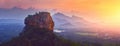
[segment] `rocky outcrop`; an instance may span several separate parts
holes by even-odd
[[[57,38],[53,32],[54,24],[54,23],[51,17],[49,12],[40,12],[38,13],[37,13],[33,15],[28,15],[25,19],[24,24],[25,22],[25,28],[24,26],[23,32],[21,32],[19,37],[13,39],[9,42],[2,45],[3,46],[55,46],[55,43],[54,45],[56,38],[57,40]]]
[[[25,18],[25,26],[23,30],[23,32],[21,32],[19,37],[14,38],[10,41],[6,43],[4,43],[1,45],[0,46],[71,46],[71,42],[66,42],[66,40],[62,38],[57,36],[53,33],[54,23],[50,15],[50,13],[46,12],[41,12],[37,13],[33,15],[29,15],[29,16]],[[72,46],[74,46],[73,44]]]
[[[41,12],[37,13],[33,15],[27,15],[29,16],[25,18],[25,22],[24,22],[26,26],[26,27],[39,28],[43,28],[47,29],[51,31],[53,31],[54,23],[51,16],[50,17],[50,13],[46,12]]]

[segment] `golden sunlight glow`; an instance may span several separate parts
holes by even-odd
[[[107,2],[103,2],[101,3],[97,6],[96,7],[98,14],[101,16],[100,19],[102,22],[101,23],[105,25],[112,26],[120,26],[120,0],[111,0]]]

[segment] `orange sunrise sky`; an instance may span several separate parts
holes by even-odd
[[[74,11],[78,13],[79,15],[76,16],[84,16],[86,18],[90,19],[90,21],[91,21],[102,24],[115,26],[120,26],[120,0],[0,0],[0,8],[7,8],[18,7],[26,9],[31,7],[37,9],[53,9],[62,10],[66,12],[69,11]]]

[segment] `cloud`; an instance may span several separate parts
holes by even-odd
[[[56,9],[68,11],[76,11],[83,15],[87,15],[87,16],[95,18],[92,16],[96,16],[95,17],[99,15],[100,18],[101,14],[103,15],[104,13],[106,16],[106,13],[110,13],[109,10],[110,12],[112,8],[114,10],[115,9],[119,9],[118,5],[119,7],[120,5],[120,1],[118,0],[0,0],[0,8],[10,8],[14,7],[27,8],[25,9],[32,7],[32,8],[41,9]]]
[[[96,5],[100,4],[100,3],[105,1],[101,0],[103,1],[97,0],[0,0],[0,8],[7,8],[18,7],[27,9],[28,8],[33,7],[31,8],[42,9],[57,9],[65,11],[76,11],[81,13],[79,14],[86,15],[90,15],[88,16],[92,15],[93,17],[93,13],[97,11],[95,11],[96,9],[96,7],[100,7]]]
[[[19,7],[26,8],[31,7],[35,7],[36,9],[36,6],[41,6],[42,7],[54,5],[58,3],[59,3],[59,1],[53,0],[0,0],[0,8],[7,8],[16,7],[14,6]]]

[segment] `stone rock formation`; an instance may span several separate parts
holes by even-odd
[[[42,28],[43,28],[47,29],[51,31],[53,31],[54,25],[54,23],[51,16],[50,17],[50,13],[46,12],[40,12],[38,13],[37,13],[33,15],[27,15],[29,16],[25,18],[25,22],[24,22],[27,27]]]
[[[25,22],[25,28],[24,26],[23,32],[21,32],[19,37],[15,38],[9,42],[7,43],[9,44],[5,44],[2,46],[55,46],[54,42],[55,43],[54,41],[56,38],[55,34],[53,33],[54,23],[51,17],[49,12],[40,12],[38,13],[37,13],[33,15],[28,15],[25,19],[24,24]]]
[[[71,43],[65,42],[65,40],[60,38],[61,37],[58,37],[53,33],[54,23],[50,15],[50,13],[46,12],[38,12],[40,13],[36,13],[35,15],[29,15],[29,16],[25,18],[25,28],[24,26],[23,32],[21,32],[19,37],[14,38],[10,41],[6,43],[4,43],[1,45],[0,46],[71,46]]]

